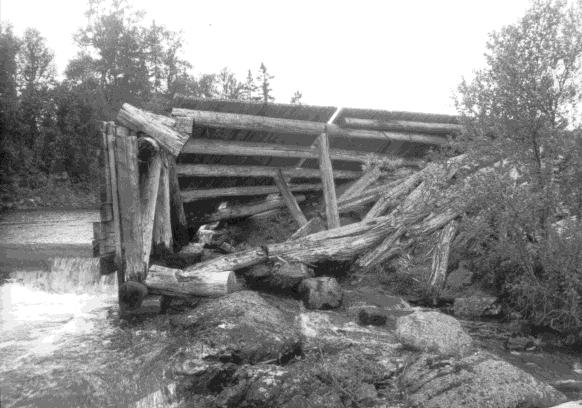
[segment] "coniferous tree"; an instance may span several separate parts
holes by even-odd
[[[264,102],[271,102],[275,100],[275,99],[271,94],[272,91],[270,81],[275,77],[269,74],[266,67],[264,63],[261,63],[259,70],[259,73],[256,78],[259,85],[260,95],[260,99]]]

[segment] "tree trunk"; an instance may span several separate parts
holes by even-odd
[[[170,174],[168,158],[168,153],[164,151],[160,152],[161,158],[161,169],[159,181],[159,185],[153,232],[153,244],[156,255],[168,254],[173,252],[173,241],[171,215],[170,194]]]
[[[458,221],[452,220],[443,228],[439,235],[439,241],[434,249],[432,261],[431,271],[429,279],[429,285],[434,294],[438,294],[442,289],[446,280],[446,276],[451,244],[454,237],[457,231]]]
[[[336,228],[340,226],[338,207],[333,176],[333,170],[331,165],[331,161],[329,157],[329,141],[327,133],[322,133],[318,138],[318,146],[320,151],[319,162],[325,204],[326,218],[328,229]]]

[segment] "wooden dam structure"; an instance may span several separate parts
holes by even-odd
[[[435,170],[425,165],[424,156],[432,148],[445,145],[461,128],[454,116],[372,110],[195,98],[176,95],[171,116],[156,115],[124,103],[115,122],[103,123],[101,128],[103,169],[101,221],[94,224],[94,255],[99,257],[103,275],[117,272],[121,304],[131,308],[139,304],[145,294],[171,296],[217,296],[233,290],[237,286],[234,272],[274,257],[295,262],[316,263],[323,259],[358,259],[357,263],[364,267],[379,262],[390,254],[390,245],[402,238],[404,232],[394,213],[384,214],[398,204],[402,215],[422,183],[422,175]],[[197,228],[206,223],[246,217],[278,209],[289,211],[297,225],[297,232],[285,242],[239,251],[179,269],[161,266],[155,261],[176,253],[192,239]],[[435,232],[452,224],[457,214],[426,214],[406,218],[406,225]],[[299,205],[310,197],[323,197],[322,217],[307,219]],[[339,215],[367,205],[369,209],[360,222],[342,226]],[[378,184],[380,164],[394,173],[391,181]],[[369,171],[363,172],[362,164],[366,164]]]

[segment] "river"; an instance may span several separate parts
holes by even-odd
[[[130,321],[118,319],[116,280],[114,276],[100,277],[97,258],[89,258],[92,238],[92,222],[99,219],[96,211],[35,211],[5,213],[0,220],[0,268],[5,278],[0,290],[0,407],[115,407],[144,406],[136,403],[145,396],[159,389],[164,382],[163,369],[174,347],[175,341],[168,338],[165,321],[154,316],[143,318],[137,317]]]

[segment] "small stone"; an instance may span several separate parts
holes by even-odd
[[[342,290],[336,279],[331,277],[319,277],[304,279],[300,284],[298,290],[303,300],[306,307],[310,309],[331,309],[339,307],[342,301]]]

